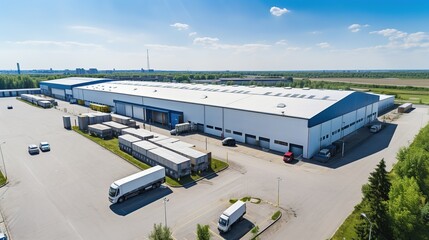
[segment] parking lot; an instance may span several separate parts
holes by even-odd
[[[371,136],[361,144],[347,153],[336,168],[304,162],[296,164],[284,164],[279,155],[240,145],[234,148],[223,147],[218,139],[197,134],[177,137],[184,141],[193,143],[199,148],[211,150],[214,156],[228,161],[232,167],[212,178],[203,180],[188,188],[175,188],[163,187],[131,199],[122,204],[111,205],[107,198],[108,187],[114,181],[139,170],[108,151],[72,131],[65,130],[62,125],[62,116],[65,112],[55,109],[39,109],[12,98],[2,98],[0,102],[0,140],[6,142],[2,147],[10,184],[0,189],[0,207],[12,239],[145,239],[152,229],[154,223],[164,223],[164,213],[167,212],[167,225],[171,228],[176,239],[195,239],[196,224],[209,224],[215,238],[234,239],[250,227],[266,220],[263,216],[266,211],[252,210],[230,235],[219,235],[215,226],[219,216],[229,205],[228,199],[254,196],[274,204],[277,200],[277,178],[280,177],[280,206],[288,211],[289,215],[262,235],[262,239],[328,239],[361,199],[361,186],[379,161],[384,158],[389,169],[395,161],[395,156],[399,147],[409,144],[420,128],[428,122],[428,107],[419,107],[393,122],[391,127]],[[41,141],[49,141],[52,151],[30,156],[27,151],[28,144],[37,144]],[[77,113],[88,109],[60,101],[60,108]],[[164,211],[163,197],[169,198]],[[15,109],[7,110],[6,105],[13,105]],[[166,130],[152,129],[167,134]],[[384,141],[385,147],[377,146]]]

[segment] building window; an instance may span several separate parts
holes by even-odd
[[[233,130],[233,134],[242,136],[242,132],[234,131]]]
[[[225,129],[226,134],[227,133],[231,133],[231,130],[227,129]]]
[[[213,126],[209,125],[208,125],[205,127],[212,129],[213,129]]]
[[[289,143],[278,140],[274,140],[274,143],[277,144],[285,146],[288,146],[288,144]]]
[[[222,131],[222,128],[216,127],[215,126],[215,130]]]

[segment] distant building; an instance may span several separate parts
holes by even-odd
[[[91,74],[98,74],[98,72],[97,68],[89,68],[88,72],[86,73]]]
[[[83,68],[76,68],[76,74],[81,74],[81,75],[85,74],[85,69]]]

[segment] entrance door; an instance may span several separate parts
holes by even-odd
[[[296,157],[302,155],[303,153],[303,146],[299,145],[291,144],[288,146],[290,146],[289,151],[293,152]]]
[[[257,145],[257,143],[256,136],[248,134],[245,134],[245,143],[252,145]]]
[[[270,148],[270,139],[262,137],[259,137],[259,146],[263,148],[268,149]]]

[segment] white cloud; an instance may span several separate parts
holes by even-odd
[[[396,29],[389,28],[387,29],[380,30],[378,31],[373,31],[369,33],[373,34],[377,34],[390,38],[388,39],[392,41],[394,40],[403,38],[407,36],[407,33],[405,32],[400,31]]]
[[[244,44],[238,45],[230,44],[226,44],[220,43],[218,38],[208,37],[198,37],[194,39],[193,43],[196,45],[201,45],[207,48],[212,49],[225,49],[234,50],[237,52],[250,52],[255,51],[261,49],[267,49],[271,47],[271,45],[254,43]]]
[[[37,40],[27,40],[25,41],[21,41],[13,42],[13,43],[21,45],[43,46],[52,46],[68,48],[72,47],[76,47],[95,48],[102,48],[102,46],[97,44],[89,43],[85,43],[70,41],[57,41]]]
[[[218,38],[206,37],[198,37],[193,40],[193,42],[194,44],[203,45],[205,46],[212,45],[216,44],[219,40]]]
[[[175,24],[171,24],[170,26],[175,28],[180,31],[183,30],[187,30],[189,29],[189,25],[188,24],[180,23],[173,23]]]
[[[190,35],[188,36],[192,37],[197,35],[197,32],[192,32],[188,34]]]
[[[322,34],[322,32],[320,31],[313,31],[308,33],[311,33],[309,34],[315,35]]]
[[[290,12],[289,10],[285,8],[281,8],[274,6],[270,8],[270,13],[273,15],[279,17],[277,16],[282,16],[282,15],[287,13]]]
[[[330,48],[331,47],[329,43],[325,42],[320,42],[322,43],[315,44],[319,47],[325,49],[326,48]]]
[[[145,44],[145,47],[152,49],[159,50],[171,51],[174,50],[186,50],[189,48],[182,46],[167,45],[159,44]]]
[[[351,32],[355,33],[360,31],[361,29],[365,27],[369,27],[369,25],[367,24],[362,25],[360,24],[353,24],[348,27],[348,28]]]
[[[109,31],[106,30],[101,28],[94,27],[88,26],[84,26],[76,25],[74,26],[69,26],[69,28],[80,32],[97,35],[104,35],[108,33]]]
[[[287,45],[287,41],[283,39],[278,41],[274,44],[279,45]]]

